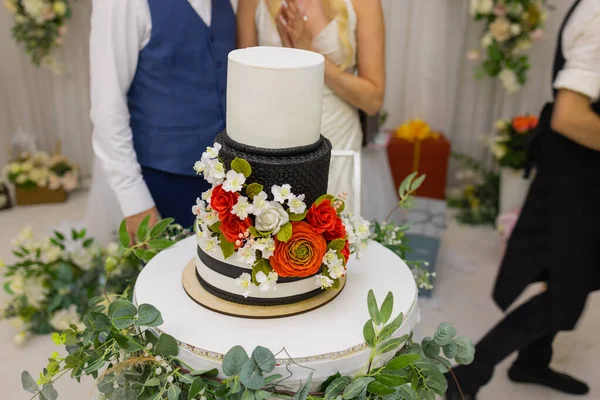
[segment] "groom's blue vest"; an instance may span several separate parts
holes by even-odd
[[[236,47],[236,25],[235,16],[229,0],[212,0],[211,27],[207,26],[187,0],[148,0],[152,24],[150,42],[140,51],[136,73],[128,93],[128,106],[131,117],[130,124],[133,134],[133,141],[138,160],[141,166],[181,175],[194,175],[193,164],[213,141],[216,135],[225,128],[227,62],[228,53]]]

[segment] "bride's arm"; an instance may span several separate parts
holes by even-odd
[[[326,58],[325,65],[325,83],[341,98],[370,115],[374,115],[382,108],[385,86],[385,30],[381,0],[353,0],[358,20],[357,27],[357,54],[358,76],[342,70],[332,62]],[[296,47],[314,51],[311,44],[312,40],[306,28],[295,2],[288,1],[289,6],[282,12],[289,22],[283,26],[287,31]]]
[[[237,15],[237,44],[238,48],[243,48],[256,46],[258,44],[256,27],[255,22],[255,15],[259,0],[239,0]]]

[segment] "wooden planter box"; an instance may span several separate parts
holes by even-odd
[[[24,188],[15,187],[16,201],[16,205],[29,205],[51,203],[61,203],[67,201],[68,193],[62,188],[55,190],[51,190],[47,188],[41,188],[39,187],[32,190],[22,189]]]

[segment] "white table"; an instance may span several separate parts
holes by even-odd
[[[182,288],[182,274],[186,265],[194,256],[196,248],[196,239],[191,237],[160,253],[146,266],[138,278],[135,290],[135,301],[139,304],[150,303],[161,311],[165,323],[157,329],[176,338],[180,345],[179,358],[196,369],[219,369],[224,354],[235,345],[241,345],[250,354],[257,345],[269,348],[277,357],[277,366],[273,373],[291,377],[286,383],[292,388],[304,381],[312,371],[314,387],[338,371],[343,375],[353,375],[367,368],[370,351],[363,339],[363,326],[369,318],[367,306],[367,293],[372,288],[380,305],[389,291],[394,293],[394,308],[393,319],[401,310],[405,316],[404,323],[394,336],[399,337],[412,331],[419,319],[417,300],[417,289],[410,270],[396,255],[378,243],[371,242],[364,257],[358,261],[352,257],[348,265],[347,283],[342,293],[330,303],[314,311],[290,317],[270,320],[245,319],[228,316],[210,311],[191,300]]]

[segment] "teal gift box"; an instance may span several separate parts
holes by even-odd
[[[407,260],[414,261],[422,261],[426,263],[425,267],[429,273],[435,273],[442,235],[446,227],[446,214],[447,208],[446,201],[442,200],[420,197],[415,197],[413,207],[407,212],[406,221],[410,228],[406,235],[407,244],[409,248],[405,256]],[[419,288],[420,296],[431,297],[433,293],[433,289],[425,289]],[[431,282],[434,286],[435,275],[431,276]]]

